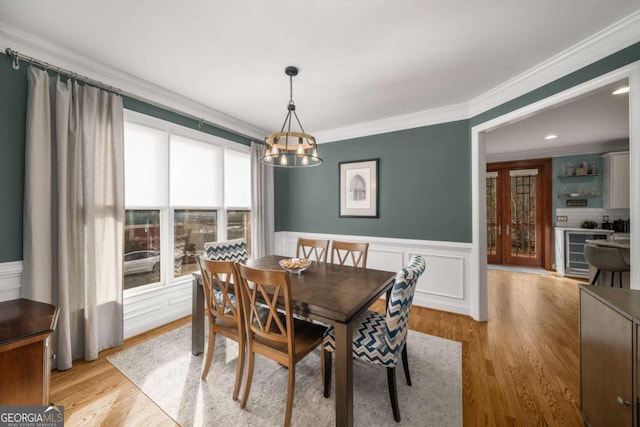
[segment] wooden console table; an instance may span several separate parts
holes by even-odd
[[[55,306],[25,299],[18,299],[0,303],[0,365],[3,369],[0,378],[0,406],[29,405],[49,405],[49,385],[51,356],[49,346],[49,336],[54,332],[57,321],[59,310]]]

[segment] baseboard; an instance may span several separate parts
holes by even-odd
[[[399,271],[413,255],[420,255],[426,260],[426,271],[419,279],[413,303],[420,306],[459,314],[470,315],[470,267],[471,244],[466,243],[387,238],[368,236],[359,236],[290,232],[276,232],[275,237],[275,252],[287,256],[294,256],[298,237],[308,238],[351,241],[366,241],[370,243],[367,263],[369,268],[391,271]]]

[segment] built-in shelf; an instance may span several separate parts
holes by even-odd
[[[592,174],[578,175],[558,175],[558,178],[577,178],[586,177],[601,176],[600,172],[596,174]]]
[[[558,198],[563,199],[574,199],[591,198],[600,197],[600,194],[593,194],[585,195],[573,196],[562,194],[558,194]]]

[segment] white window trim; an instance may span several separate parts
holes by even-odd
[[[221,240],[226,236],[226,218],[228,210],[252,210],[252,206],[226,206],[226,200],[223,194],[223,206],[172,206],[169,193],[166,206],[157,206],[127,205],[126,209],[160,210],[160,223],[162,263],[160,282],[153,283],[124,291],[125,337],[129,337],[185,316],[191,314],[191,274],[173,278],[173,236],[168,232],[173,229],[174,211],[184,209],[217,210],[218,235]],[[124,121],[150,127],[167,133],[167,139],[172,135],[176,135],[215,145],[222,148],[224,154],[227,149],[250,155],[251,147],[213,135],[191,129],[160,119],[124,109]],[[171,159],[169,150],[166,168],[169,169]],[[224,168],[222,178],[222,187],[224,190]],[[169,140],[166,148],[171,151],[171,145]],[[171,191],[167,181],[167,192]],[[171,177],[167,173],[167,180]]]

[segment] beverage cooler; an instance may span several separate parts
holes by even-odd
[[[585,260],[584,253],[584,248],[587,241],[592,240],[601,239],[606,240],[613,231],[611,230],[565,230],[565,276],[589,278],[589,263]]]

